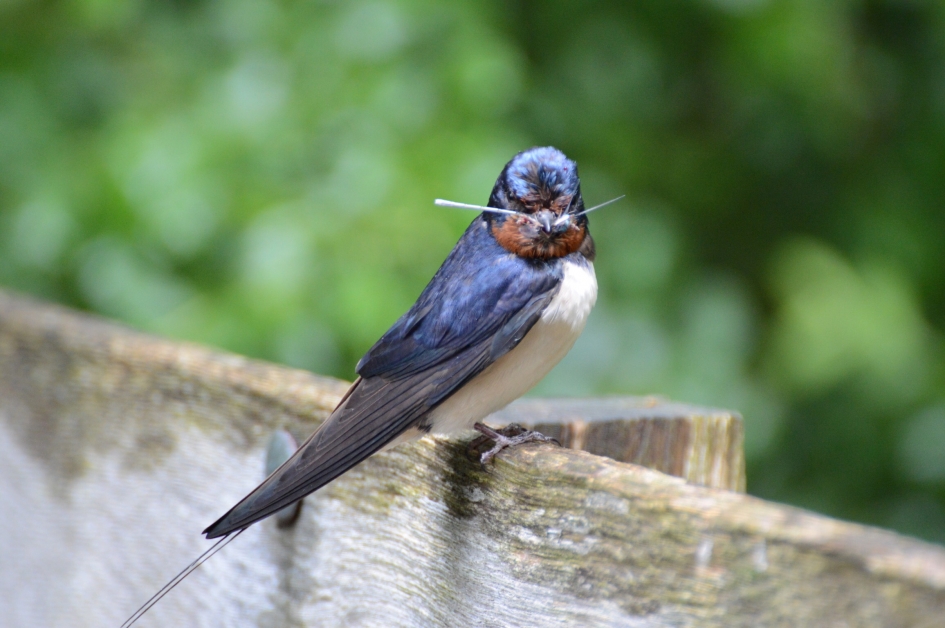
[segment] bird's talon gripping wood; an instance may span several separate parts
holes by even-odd
[[[550,442],[560,446],[560,442],[556,439],[532,430],[528,430],[517,424],[512,424],[503,428],[495,430],[479,422],[474,424],[474,429],[482,434],[484,439],[494,441],[494,447],[481,454],[480,461],[483,465],[487,464],[492,458],[504,449],[530,442]]]

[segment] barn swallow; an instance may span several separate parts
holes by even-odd
[[[501,171],[486,206],[465,206],[481,209],[414,305],[377,342],[356,365],[358,377],[331,415],[285,463],[204,532],[207,538],[221,540],[170,583],[129,621],[133,621],[191,571],[246,528],[312,493],[378,451],[431,433],[449,435],[476,427],[498,442],[503,436],[477,423],[533,388],[568,352],[583,329],[598,295],[594,268],[595,250],[582,197],[577,165],[554,147],[539,147],[519,153]],[[497,448],[532,438],[527,435],[497,443]]]

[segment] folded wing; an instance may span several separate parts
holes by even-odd
[[[536,321],[559,287],[560,275],[553,266],[542,266],[487,249],[496,244],[490,239],[483,242],[475,221],[412,308],[372,348],[358,364],[359,378],[333,413],[284,465],[204,532],[210,539],[243,529],[320,488],[377,451],[424,418],[436,406],[497,359],[516,346]]]

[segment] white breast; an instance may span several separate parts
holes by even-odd
[[[556,295],[537,321],[518,345],[445,401],[430,414],[433,433],[447,434],[471,428],[474,423],[505,406],[531,389],[558,363],[571,348],[583,329],[597,296],[597,285],[593,264],[580,265],[572,262],[565,262],[562,282]]]

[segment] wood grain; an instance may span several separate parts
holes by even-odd
[[[532,444],[502,454],[485,470],[466,456],[466,442],[426,439],[374,457],[306,500],[296,526],[279,530],[271,520],[253,527],[189,578],[141,620],[139,626],[930,626],[939,626],[945,614],[945,549],[888,532],[836,520],[735,492],[700,486],[639,466],[553,445]],[[67,310],[0,293],[0,557],[0,603],[4,626],[115,626],[207,545],[198,532],[262,479],[268,435],[281,426],[303,438],[322,419],[345,389],[344,382],[148,336]],[[659,436],[622,444],[620,451],[668,461],[652,451],[684,451],[667,427]],[[579,414],[589,428],[610,401],[588,403]],[[686,407],[665,405],[663,419],[686,416]],[[707,440],[737,442],[740,436],[722,430]],[[562,411],[569,403],[550,402],[550,413]]]

